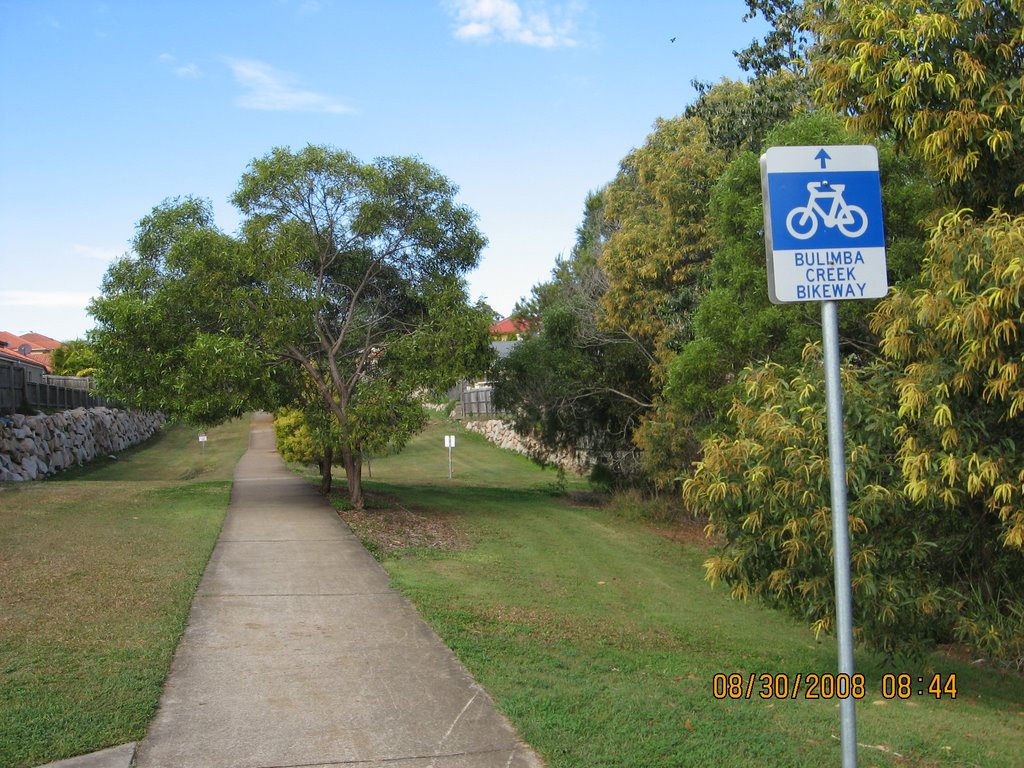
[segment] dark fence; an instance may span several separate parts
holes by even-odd
[[[9,413],[31,411],[68,410],[81,407],[88,408],[104,406],[115,407],[117,403],[92,394],[79,384],[72,386],[44,381],[39,382],[30,380],[24,368],[10,363],[0,362],[0,413]]]

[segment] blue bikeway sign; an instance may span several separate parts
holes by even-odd
[[[878,156],[876,148],[870,145],[818,146],[769,148],[760,160],[763,194],[769,297],[773,303],[879,298],[885,296],[888,289]]]

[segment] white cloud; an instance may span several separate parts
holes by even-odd
[[[238,106],[249,109],[276,111],[324,112],[338,114],[351,113],[352,109],[327,95],[300,89],[293,85],[291,77],[262,62],[249,59],[234,59],[224,59],[233,73],[236,81],[247,91],[235,101]]]
[[[201,77],[202,73],[198,65],[193,62],[182,65],[178,65],[178,59],[173,55],[168,53],[164,53],[159,56],[160,62],[170,67],[175,74],[179,77],[191,79],[195,79]]]
[[[51,308],[66,307],[80,309],[88,304],[92,298],[92,294],[80,292],[62,291],[34,291],[0,290],[0,306],[11,307],[30,307]]]
[[[470,41],[489,42],[497,40],[544,48],[573,47],[578,44],[575,38],[575,19],[581,10],[578,2],[551,6],[542,2],[528,2],[525,10],[518,0],[447,0],[446,6],[457,22],[454,34],[457,39]]]

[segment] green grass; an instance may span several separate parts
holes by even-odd
[[[209,442],[201,449],[193,429],[170,428],[142,446],[41,482],[0,485],[0,703],[0,766],[30,766],[141,739],[155,710],[173,653],[185,625],[190,604],[219,532],[228,503],[233,469],[248,443],[248,419],[209,431]]]
[[[402,454],[373,461],[371,489],[378,491],[378,506],[394,500],[423,520],[452,520],[462,533],[461,546],[445,549],[412,546],[396,551],[374,546],[398,587],[410,598],[552,768],[653,768],[657,766],[819,766],[840,764],[838,704],[835,700],[716,700],[711,689],[715,673],[828,673],[836,671],[834,639],[816,640],[805,626],[777,612],[728,599],[725,589],[712,590],[703,579],[704,545],[669,540],[651,527],[602,507],[569,503],[551,493],[556,476],[437,419]],[[1024,747],[1024,687],[1020,678],[936,655],[915,666],[859,652],[856,669],[865,676],[867,694],[857,707],[860,766],[1020,766]],[[880,695],[883,674],[901,672],[957,674],[957,699],[888,701]],[[449,482],[443,434],[456,432],[455,479]]]

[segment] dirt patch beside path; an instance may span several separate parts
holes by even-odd
[[[459,550],[468,545],[468,539],[455,525],[452,516],[429,511],[411,510],[401,505],[396,498],[383,494],[372,494],[367,497],[367,509],[360,511],[349,509],[338,510],[341,517],[370,549],[382,553],[391,554],[407,548],[427,548],[445,551]]]

